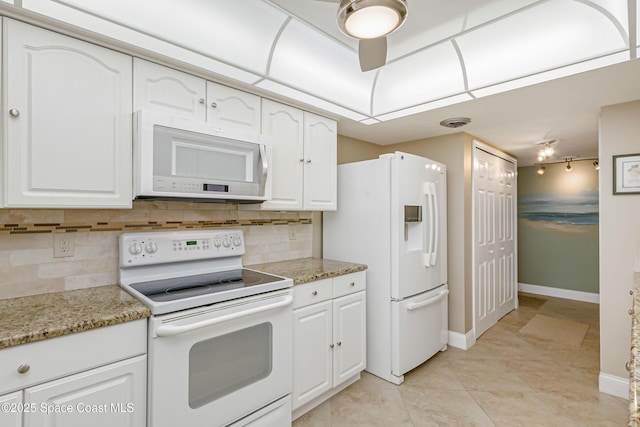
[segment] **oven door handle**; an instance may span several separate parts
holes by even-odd
[[[293,296],[287,295],[280,301],[270,304],[253,308],[230,314],[186,325],[162,325],[157,328],[155,334],[159,337],[169,337],[189,332],[206,327],[233,320],[243,317],[287,306],[292,304],[293,300]]]

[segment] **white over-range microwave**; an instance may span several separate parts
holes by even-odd
[[[253,203],[271,199],[271,179],[269,175],[271,159],[271,137],[253,133],[222,130],[206,123],[151,111],[140,110],[134,114],[134,194],[137,199],[188,199],[196,201],[231,201]]]

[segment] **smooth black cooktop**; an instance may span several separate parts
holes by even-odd
[[[285,280],[281,277],[246,269],[236,269],[227,271],[197,275],[136,283],[129,286],[153,301],[162,302],[173,301],[203,295],[243,288],[254,287],[264,284]]]

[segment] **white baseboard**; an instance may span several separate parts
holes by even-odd
[[[615,376],[601,372],[599,375],[599,392],[606,393],[618,397],[626,399],[629,399],[629,379]]]
[[[465,334],[452,331],[448,331],[448,345],[457,348],[464,350],[468,349],[476,343],[475,336],[473,329]]]
[[[600,298],[599,294],[579,291],[569,290],[544,286],[519,283],[518,285],[519,291],[534,294],[555,297],[574,300],[599,304]]]

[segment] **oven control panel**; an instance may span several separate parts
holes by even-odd
[[[155,232],[123,233],[120,237],[120,267],[128,267],[168,263],[180,261],[192,261],[210,258],[222,258],[237,257],[245,254],[245,248],[242,230],[232,229],[222,229],[218,230],[185,230],[166,232]]]

